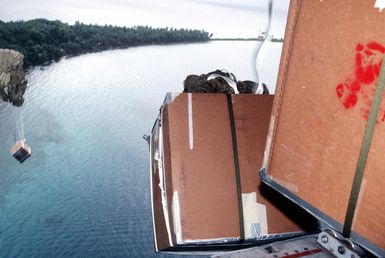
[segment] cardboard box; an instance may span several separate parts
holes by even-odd
[[[12,148],[11,148],[10,152],[13,156],[16,159],[21,163],[23,163],[27,158],[31,156],[31,148],[22,140],[19,141],[18,140]]]
[[[269,178],[318,210],[337,223],[337,231],[344,222],[358,158],[370,107],[379,74],[380,64],[385,52],[385,13],[374,7],[376,1],[350,1],[346,0],[332,1],[309,1],[291,0],[283,49],[268,141],[268,152],[264,164]],[[385,104],[383,100],[374,133],[352,229],[357,233],[352,235],[353,240],[384,255],[385,241],[385,204],[384,199],[385,171]]]
[[[152,184],[154,232],[157,251],[190,244],[201,245],[220,244],[239,241],[241,232],[231,130],[227,99],[225,94],[180,94],[175,97],[169,95],[152,132],[150,148],[152,167]],[[283,234],[301,231],[313,222],[306,214],[285,200],[266,189],[260,189],[258,173],[261,168],[273,98],[271,95],[232,95],[232,101],[234,113],[242,192],[245,235],[247,239],[265,239]],[[292,216],[305,223],[299,225],[292,221]],[[270,203],[273,198],[276,204]],[[292,215],[285,215],[286,211]]]

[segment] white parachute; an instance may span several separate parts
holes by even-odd
[[[0,49],[0,96],[3,101],[9,102],[16,106],[20,106],[23,104],[24,100],[23,96],[25,92],[27,85],[27,81],[24,74],[22,66],[23,66],[23,60],[24,56],[20,53],[16,51],[7,49]]]
[[[25,92],[27,85],[27,81],[24,74],[23,69],[23,60],[24,56],[20,53],[16,51],[7,49],[0,49],[0,96],[3,101],[9,102],[13,105],[18,107],[22,106],[24,100],[23,96]],[[21,163],[25,161],[31,154],[31,148],[25,143],[23,126],[21,116],[19,111],[18,128],[19,126],[19,138],[9,152]]]

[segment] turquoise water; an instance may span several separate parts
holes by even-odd
[[[14,143],[14,137],[19,110],[5,103],[0,103],[0,257],[149,257],[154,256],[150,199],[149,159],[147,143],[142,139],[142,134],[149,134],[166,91],[181,92],[184,77],[191,73],[203,73],[219,68],[225,68],[236,74],[239,79],[254,79],[254,73],[251,62],[256,42],[213,42],[204,44],[192,44],[165,46],[151,46],[101,52],[62,60],[47,67],[36,68],[28,73],[29,87],[25,96],[26,100],[21,110],[26,140],[32,149],[32,156],[21,165],[9,155],[9,149]],[[275,80],[281,44],[272,46],[271,59],[266,66],[265,78],[271,88]]]

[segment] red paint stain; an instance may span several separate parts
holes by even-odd
[[[367,45],[367,46],[369,49],[378,51],[382,53],[385,53],[385,47],[376,42],[369,42]]]
[[[376,42],[372,41],[365,45],[360,43],[356,45],[356,48],[354,73],[347,78],[344,82],[339,83],[336,87],[336,94],[346,109],[350,109],[359,106],[363,116],[366,120],[368,118],[369,112],[375,89],[380,72],[382,61],[385,51],[385,47]],[[381,121],[385,122],[385,110],[381,110]]]
[[[361,44],[357,44],[356,49],[358,51],[362,51],[364,48],[365,47]]]
[[[356,95],[352,93],[351,94],[350,93],[346,99],[343,104],[344,104],[345,108],[355,107],[354,106],[356,105],[357,101],[357,95]]]
[[[289,254],[284,256],[280,256],[283,258],[291,258],[306,257],[310,256],[314,254],[321,253],[322,251],[323,250],[316,248],[318,249],[309,250],[293,254]]]
[[[340,99],[343,95],[344,91],[344,86],[341,84],[339,84],[336,89],[337,93],[337,95]]]

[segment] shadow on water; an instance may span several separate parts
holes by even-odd
[[[55,214],[55,215],[48,216],[44,218],[43,223],[44,227],[50,228],[54,228],[62,226],[65,221],[66,217],[59,214]]]
[[[42,108],[35,111],[39,114],[34,116],[32,122],[31,119],[32,118],[26,119],[27,121],[26,127],[33,123],[39,126],[39,130],[34,130],[33,133],[28,133],[28,137],[31,142],[42,144],[51,143],[61,144],[66,140],[66,135],[62,125],[56,118],[51,111],[47,109]]]

